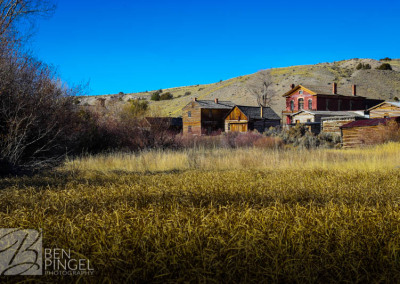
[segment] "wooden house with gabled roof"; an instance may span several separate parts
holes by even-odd
[[[196,134],[194,135],[210,134],[214,132],[223,131],[224,129],[224,119],[228,112],[234,107],[234,103],[227,101],[219,101],[218,99],[212,100],[199,100],[195,97],[193,101],[186,105],[182,110],[183,134]]]
[[[367,111],[371,119],[376,118],[400,117],[400,102],[383,102],[371,108]]]
[[[225,118],[225,132],[245,132],[255,130],[262,132],[271,127],[280,126],[280,118],[270,107],[254,106],[246,106],[236,105],[227,115]]]

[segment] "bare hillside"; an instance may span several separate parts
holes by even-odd
[[[338,92],[346,88],[350,89],[352,84],[356,84],[358,95],[373,98],[378,98],[390,100],[396,97],[400,98],[400,58],[385,62],[390,64],[393,70],[377,70],[376,67],[380,66],[383,62],[371,59],[352,59],[330,63],[322,63],[314,65],[307,65],[268,69],[252,74],[238,77],[212,84],[163,89],[163,92],[171,92],[175,99],[155,102],[150,100],[150,96],[154,92],[97,96],[81,97],[78,101],[80,105],[95,105],[99,97],[105,98],[105,104],[122,105],[130,99],[141,98],[149,100],[152,109],[158,109],[163,116],[180,116],[182,107],[186,105],[192,98],[196,97],[200,99],[211,99],[218,98],[222,100],[230,100],[237,104],[257,105],[257,101],[252,91],[262,88],[263,82],[270,82],[268,92],[273,98],[271,103],[272,107],[279,115],[285,106],[285,102],[282,95],[289,90],[291,84],[320,85],[329,85],[333,82],[338,83]],[[365,65],[369,64],[372,69],[356,69],[360,63]]]

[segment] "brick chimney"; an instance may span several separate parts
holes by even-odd
[[[356,87],[356,85],[352,85],[352,94],[353,96],[357,96]]]
[[[294,89],[295,88],[295,84],[291,84],[291,89]]]
[[[334,82],[332,86],[332,94],[337,94],[337,83]]]
[[[216,99],[214,100],[217,105],[218,103],[218,98],[214,98]]]
[[[194,96],[193,101],[197,101],[197,97],[195,97]]]

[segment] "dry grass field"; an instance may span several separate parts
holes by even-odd
[[[154,282],[162,283],[189,282],[213,283],[226,282],[267,283],[398,282],[400,277],[400,144],[392,143],[371,148],[348,150],[317,150],[205,149],[174,151],[149,151],[137,154],[112,154],[68,160],[58,171],[31,177],[0,179],[0,227],[43,228],[45,246],[70,249],[76,254],[90,260],[95,270],[95,276],[76,278],[43,277],[31,279],[42,282],[70,281],[111,283]],[[10,282],[28,279],[10,278]]]

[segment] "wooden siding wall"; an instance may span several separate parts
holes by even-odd
[[[234,107],[234,108],[230,113],[225,119],[226,120],[230,120],[237,121],[246,120],[247,122],[247,118],[243,113],[238,107]]]
[[[190,125],[192,129],[191,134],[194,134],[201,135],[201,108],[200,108],[198,103],[194,102],[192,102],[182,109],[183,113],[182,114],[183,130],[183,134],[188,134],[188,129]],[[190,111],[191,113],[191,117],[188,117],[188,112]]]
[[[382,125],[378,125],[380,126],[367,126],[363,127],[343,128],[342,130],[342,134],[343,148],[353,148],[362,146],[367,145],[369,141],[366,140],[366,137],[370,136],[375,132],[379,131],[381,127],[385,127]]]
[[[246,123],[231,123],[230,126],[230,131],[233,132],[247,132],[248,130],[248,124]]]
[[[225,119],[225,131],[238,132],[247,132],[249,129],[248,122],[247,118],[243,113],[238,107],[234,107],[234,108]],[[230,130],[228,130],[228,124],[230,124]]]
[[[382,118],[386,116],[392,117],[396,117],[400,116],[400,108],[392,105],[390,104],[382,104],[382,105],[370,111],[370,118]]]
[[[341,133],[340,127],[345,124],[349,123],[355,120],[355,118],[346,118],[348,119],[338,120],[334,120],[322,121],[322,132],[328,133],[332,133],[340,135]]]
[[[197,102],[192,102],[185,106],[182,110],[183,134],[188,134],[189,125],[191,128],[191,134],[201,135],[202,134],[209,134],[212,132],[220,130],[224,131],[224,118],[228,113],[231,109],[205,109],[201,108]],[[187,116],[190,111],[191,113],[191,117]]]

